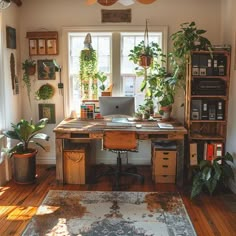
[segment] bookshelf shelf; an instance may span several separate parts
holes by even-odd
[[[191,166],[191,162],[195,165],[197,161],[208,158],[207,153],[204,149],[207,149],[209,145],[214,145],[214,157],[220,156],[224,155],[226,138],[228,109],[228,99],[230,80],[230,50],[211,51],[193,51],[191,54],[191,58],[188,67],[188,72],[186,80],[185,117],[185,125],[188,130],[188,134],[187,138],[189,145],[187,156],[189,156],[189,163]],[[192,161],[190,157],[195,156],[196,160]],[[201,149],[201,153],[197,151]],[[218,149],[216,150],[216,145]]]

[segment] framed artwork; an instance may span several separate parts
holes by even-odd
[[[29,42],[29,55],[37,55],[38,53],[37,40],[35,39],[30,39]]]
[[[131,21],[131,9],[119,10],[103,10],[105,9],[101,10],[101,18],[102,23],[110,23],[110,22],[114,23],[118,23],[123,22],[130,23]]]
[[[53,55],[57,54],[57,40],[55,39],[47,39],[47,44],[46,46],[47,50],[47,54],[49,55]]]
[[[16,29],[9,26],[6,26],[6,44],[7,48],[14,49],[16,49]]]
[[[46,44],[45,39],[38,39],[38,54],[41,55],[45,55],[46,53]]]
[[[48,118],[48,124],[54,124],[56,123],[55,108],[55,104],[38,104],[39,112],[39,119],[46,118]]]
[[[53,60],[49,60],[45,59],[46,60],[38,60],[37,65],[38,63],[38,79],[41,80],[54,80],[56,79],[55,72],[55,64],[54,66]]]

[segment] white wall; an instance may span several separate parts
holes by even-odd
[[[13,93],[11,81],[10,64],[10,56],[12,52],[14,54],[15,62],[15,72],[20,80],[20,70],[21,72],[20,63],[20,44],[19,40],[20,36],[19,23],[19,12],[15,4],[13,4],[8,8],[1,11],[1,20],[0,25],[1,23],[2,40],[2,44],[1,44],[3,51],[2,57],[3,61],[2,69],[3,79],[2,77],[4,88],[5,89],[1,88],[1,98],[4,93],[5,101],[5,107],[4,105],[5,113],[4,117],[1,118],[5,120],[0,122],[4,125],[0,128],[9,128],[11,122],[17,122],[21,116],[21,95],[14,95]],[[12,27],[16,29],[16,49],[10,49],[6,48],[6,26]]]
[[[236,124],[235,119],[236,121],[236,105],[235,107],[236,95],[235,91],[236,85],[236,80],[235,82],[236,74],[236,68],[235,64],[236,62],[235,58],[236,46],[236,37],[235,39],[236,33],[236,17],[235,13],[236,5],[236,1],[234,0],[230,0],[224,1],[222,0],[222,35],[221,35],[223,42],[232,45],[231,64],[231,79],[230,84],[229,105],[228,120],[227,139],[226,150],[233,154],[234,158],[234,167],[235,179],[236,177]],[[231,184],[231,188],[236,194],[236,181],[232,181]]]

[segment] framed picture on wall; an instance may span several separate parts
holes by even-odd
[[[48,124],[54,124],[56,123],[55,108],[55,104],[38,104],[39,112],[39,119],[46,118],[48,118]]]
[[[38,53],[37,40],[35,39],[30,39],[29,42],[29,55],[37,55]]]
[[[45,59],[46,60],[38,60],[37,65],[38,63],[38,79],[41,80],[54,80],[56,79],[55,72],[55,64],[54,66],[53,60],[49,60]]]
[[[6,44],[7,48],[12,49],[16,49],[16,29],[9,26],[6,26]]]
[[[46,53],[46,43],[45,39],[38,39],[38,54],[41,55],[45,55]]]
[[[57,54],[57,40],[55,39],[47,39],[46,44],[47,54],[49,55],[53,55]]]

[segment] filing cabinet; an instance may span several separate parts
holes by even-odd
[[[159,148],[155,146],[153,147],[152,156],[152,173],[153,181],[156,183],[175,183],[176,177],[176,158],[177,154],[176,149],[157,149]]]

